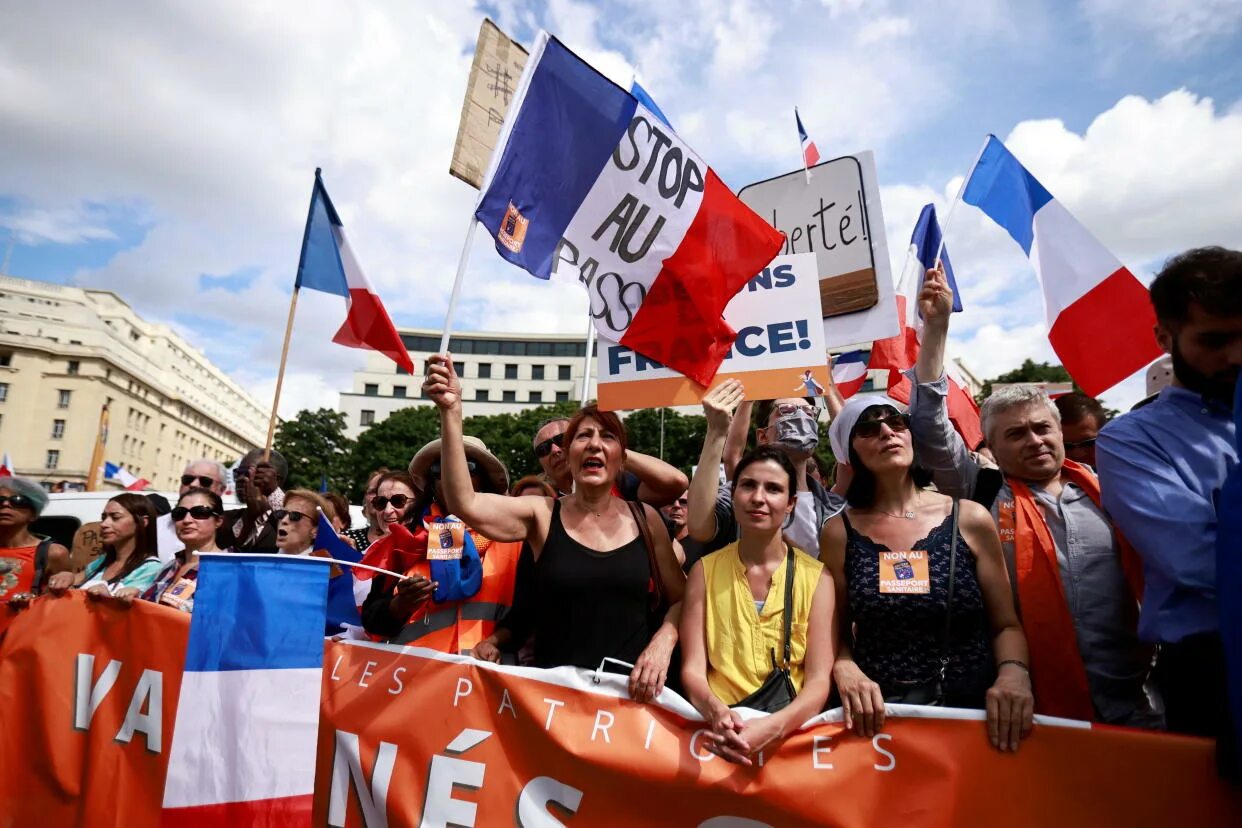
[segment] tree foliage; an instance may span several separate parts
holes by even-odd
[[[1044,362],[1036,363],[1028,358],[1018,368],[984,382],[979,402],[991,395],[993,384],[1048,382],[1055,383],[1072,382],[1072,378],[1062,365]],[[1073,386],[1075,391],[1082,391],[1075,382]]]
[[[398,410],[382,421],[370,427],[358,437],[349,463],[351,474],[348,495],[356,502],[361,499],[368,476],[376,469],[383,467],[396,471],[405,471],[415,453],[427,443],[440,436],[439,410],[432,406],[418,406]]]
[[[508,414],[479,415],[466,418],[463,425],[465,433],[480,438],[508,469],[511,481],[524,475],[538,473],[541,469],[533,453],[533,439],[541,424],[555,417],[572,417],[578,409],[578,404],[571,402],[562,402]]]
[[[306,488],[317,492],[326,479],[329,490],[344,491],[352,484],[351,460],[354,444],[345,434],[346,421],[344,413],[321,407],[317,410],[300,410],[294,418],[280,423],[274,436],[273,446],[289,463],[289,475],[285,488]]]
[[[699,459],[706,430],[705,418],[701,415],[684,415],[671,409],[645,409],[635,411],[624,419],[630,449],[659,458],[683,471],[688,475]],[[661,412],[664,420],[663,454],[661,452]]]

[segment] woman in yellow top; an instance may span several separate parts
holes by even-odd
[[[680,632],[683,654],[682,680],[686,695],[713,730],[706,748],[730,761],[750,765],[752,757],[777,742],[823,709],[829,693],[835,643],[835,598],[832,580],[820,562],[784,542],[781,529],[791,519],[796,501],[796,469],[783,451],[772,446],[761,446],[741,458],[732,477],[732,505],[739,529],[739,540],[697,562],[688,576]],[[703,402],[708,432],[688,497],[715,501],[720,460],[733,409],[742,399],[742,386],[731,379],[709,393]],[[758,706],[752,694],[768,694],[776,667],[786,668],[794,699],[775,693],[785,705],[764,716],[744,721],[730,705]],[[786,590],[792,586],[792,606],[786,607]],[[794,568],[791,585],[786,581],[791,562]],[[789,647],[785,647],[785,629],[789,629]]]

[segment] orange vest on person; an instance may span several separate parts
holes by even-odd
[[[453,654],[467,654],[481,641],[492,634],[496,623],[508,610],[513,601],[518,563],[522,542],[485,542],[479,535],[473,535],[480,551],[483,574],[479,591],[468,600],[440,603],[428,600],[415,611],[392,643],[407,644]],[[409,568],[405,575],[420,574],[430,579],[430,563],[424,558]]]

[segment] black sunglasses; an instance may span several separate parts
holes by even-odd
[[[428,472],[429,477],[438,479],[441,475],[442,467],[439,462],[435,462],[429,467]],[[470,474],[475,474],[478,470],[478,464],[472,460],[467,460],[466,465]]]
[[[390,497],[378,496],[372,498],[370,504],[375,511],[384,511],[390,503],[398,510],[403,509],[409,503],[413,502],[413,498],[402,494],[398,494]]]
[[[271,522],[275,523],[279,523],[287,516],[292,523],[297,523],[304,519],[308,519],[309,515],[296,511],[282,509],[273,511],[271,517]]]
[[[1079,448],[1083,448],[1095,445],[1098,439],[1094,437],[1075,442],[1065,441],[1064,446],[1065,450],[1070,450]]]
[[[174,522],[180,522],[188,515],[196,520],[206,520],[220,516],[220,513],[208,506],[199,505],[187,508],[179,506],[172,509],[170,515]]]
[[[564,437],[564,432],[546,439],[534,446],[534,453],[536,457],[541,459],[547,456],[551,453],[553,446],[563,449]]]
[[[218,482],[212,477],[201,475],[183,475],[181,478],[181,484],[184,486],[192,485],[196,480],[201,488],[210,488]]]
[[[9,506],[19,509],[33,509],[33,502],[28,496],[18,494],[16,495],[6,496],[0,495],[0,507]]]
[[[859,422],[854,428],[854,436],[869,439],[879,436],[881,432],[881,426],[887,426],[892,432],[903,432],[908,430],[909,426],[908,418],[905,414],[897,413],[881,418],[873,419]]]

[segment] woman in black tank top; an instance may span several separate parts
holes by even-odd
[[[489,538],[504,541],[526,540],[534,558],[533,577],[519,575],[515,605],[534,606],[535,662],[540,667],[574,666],[596,670],[606,657],[635,664],[630,676],[630,694],[639,701],[651,700],[663,690],[677,638],[677,626],[685,580],[661,516],[653,508],[615,498],[611,492],[625,462],[625,429],[617,415],[588,406],[571,419],[563,438],[574,485],[573,492],[561,498],[509,497],[474,492],[462,442],[461,387],[448,356],[430,356],[424,390],[440,409],[443,442],[441,480],[444,501],[452,513]],[[475,648],[475,656],[492,658],[511,630],[502,628]]]

